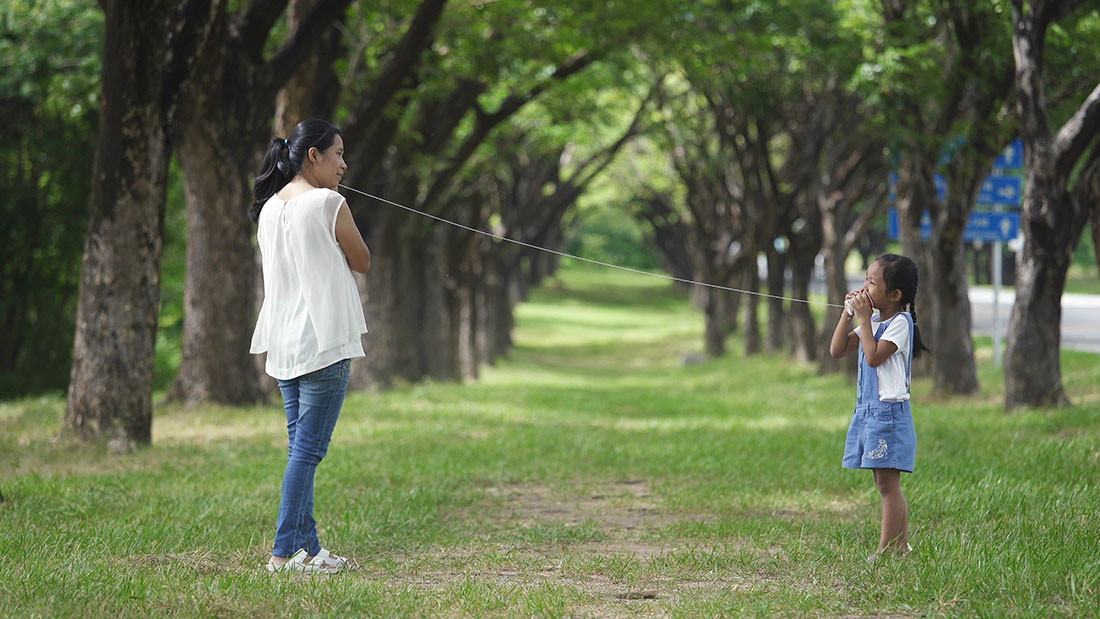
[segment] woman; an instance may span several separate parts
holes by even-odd
[[[262,256],[264,299],[251,344],[252,354],[267,353],[266,372],[278,380],[287,416],[289,448],[272,556],[266,566],[268,571],[335,573],[350,566],[348,560],[320,547],[313,515],[314,475],[317,466],[325,455],[346,393],[352,358],[364,357],[361,335],[367,331],[359,296],[351,271],[368,272],[371,256],[343,197],[335,191],[346,169],[343,142],[338,128],[323,119],[301,121],[286,139],[276,138],[270,142],[254,187],[255,200],[248,214],[258,225],[257,235]]]

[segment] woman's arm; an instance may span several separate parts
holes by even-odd
[[[345,254],[348,265],[353,270],[360,273],[367,273],[371,265],[371,254],[363,239],[361,234],[355,223],[346,201],[339,208],[336,221],[335,230],[336,240]]]

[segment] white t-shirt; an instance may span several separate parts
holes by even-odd
[[[250,352],[256,354],[267,352],[266,372],[276,379],[291,379],[346,359],[365,356],[360,335],[367,332],[361,300],[345,255],[336,240],[335,227],[338,209],[344,202],[343,196],[329,189],[315,188],[285,201],[275,195],[266,202],[259,216],[257,236],[262,257],[264,298],[252,340]]]
[[[889,341],[897,345],[897,350],[882,364],[875,368],[877,372],[879,399],[884,402],[897,402],[909,400],[910,396],[908,387],[910,335],[909,321],[898,312],[890,321],[879,341]],[[877,332],[880,322],[877,317],[872,319],[871,326],[872,333]]]

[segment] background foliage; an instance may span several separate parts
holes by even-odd
[[[103,16],[94,2],[79,0],[14,1],[0,7],[0,106],[4,121],[0,144],[0,329],[0,398],[66,388],[71,362],[74,320],[98,123],[99,57],[102,44]]]

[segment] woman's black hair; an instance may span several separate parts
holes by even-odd
[[[875,260],[881,264],[883,280],[888,291],[895,290],[900,290],[902,294],[901,301],[902,308],[912,316],[914,328],[913,358],[919,358],[922,351],[932,352],[923,344],[917,324],[916,307],[915,303],[919,279],[918,267],[914,261],[907,257],[895,254],[883,254]]]
[[[277,137],[270,140],[254,185],[254,201],[248,213],[253,222],[257,222],[264,204],[298,174],[311,148],[317,148],[320,152],[328,149],[335,142],[335,136],[340,134],[340,130],[330,122],[322,119],[309,119],[299,123],[285,140]]]

